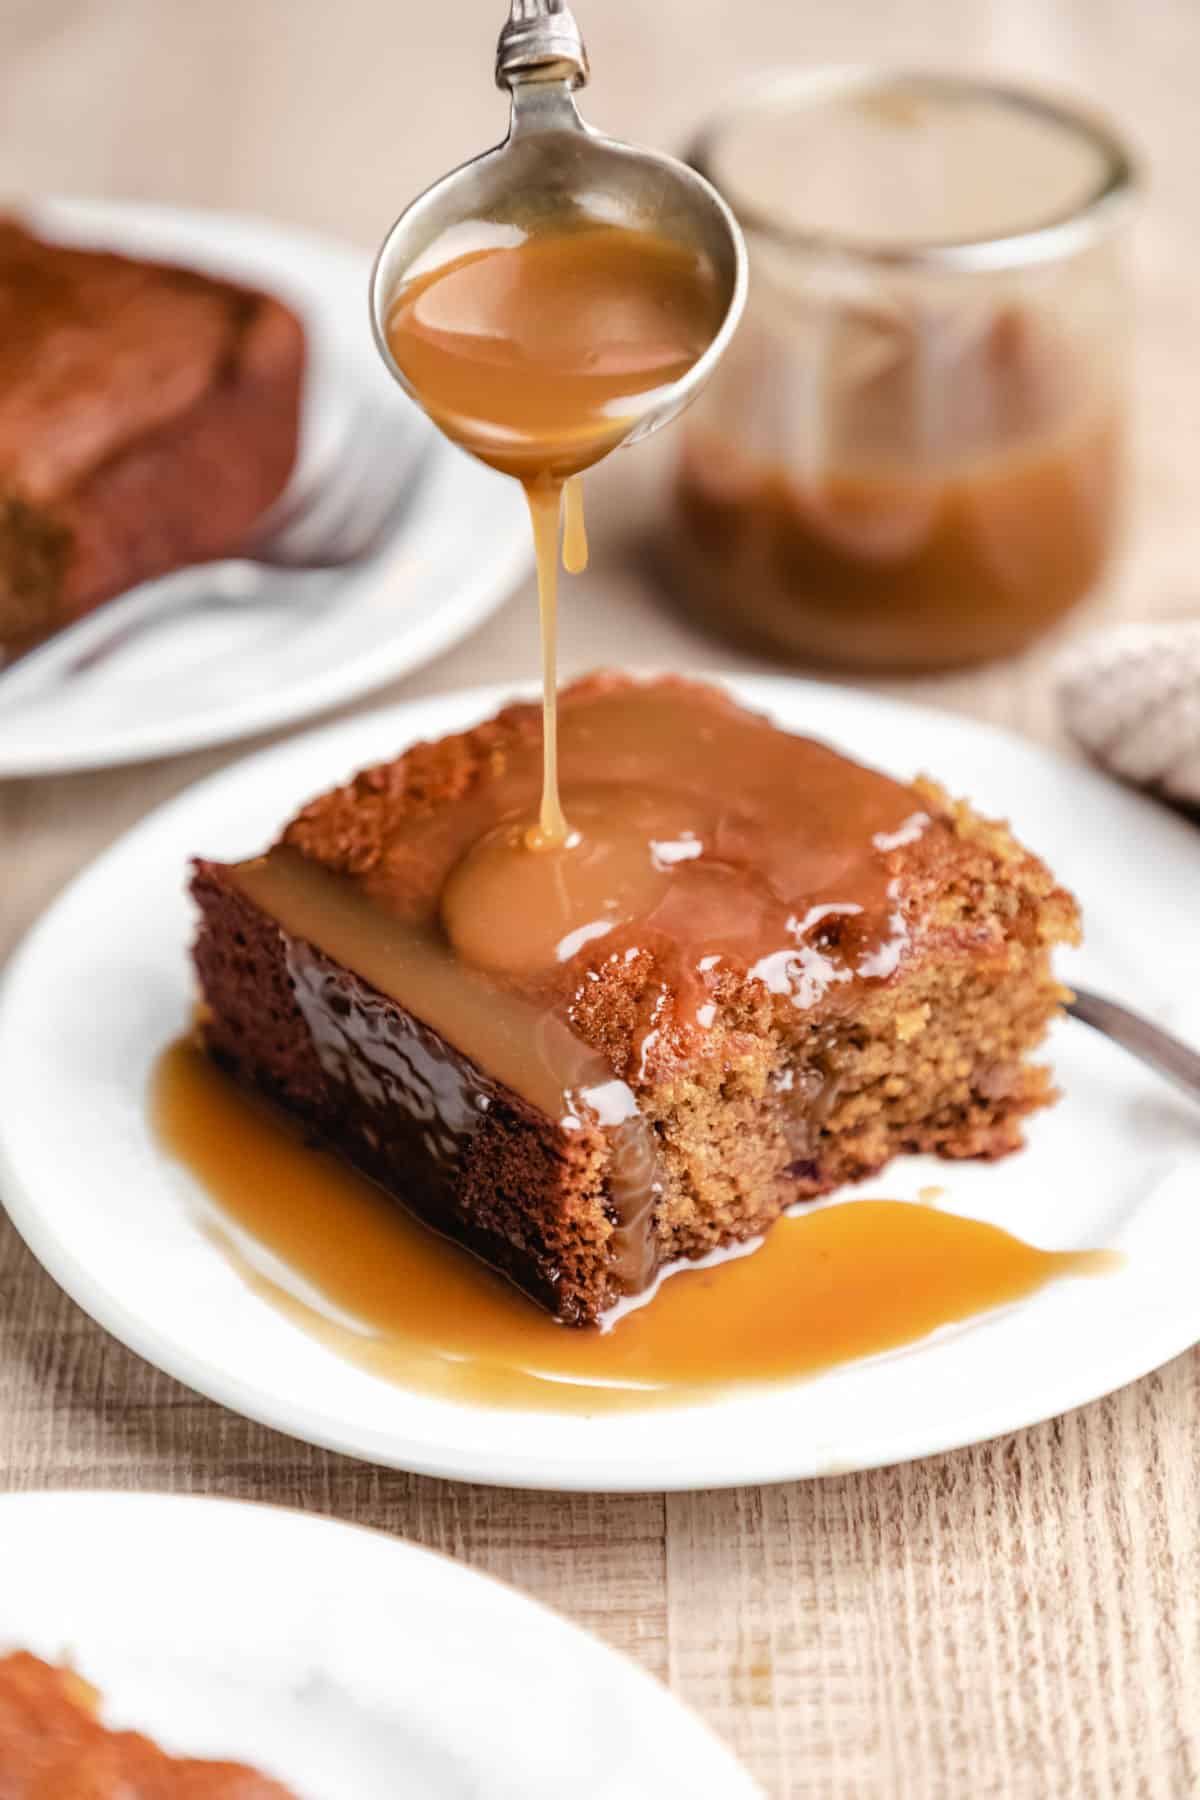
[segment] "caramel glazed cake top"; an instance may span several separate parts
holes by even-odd
[[[926,780],[905,786],[741,708],[720,690],[672,678],[645,683],[606,673],[577,682],[560,695],[561,764],[566,812],[587,839],[591,819],[620,820],[629,844],[645,848],[631,914],[610,910],[588,930],[565,934],[548,964],[477,969],[453,953],[441,921],[448,875],[486,834],[535,816],[541,773],[541,713],[523,703],[462,734],[418,746],[306,805],[268,855],[224,873],[290,937],[320,952],[318,971],[293,952],[290,981],[327,1063],[345,1078],[350,1062],[330,1041],[328,988],[312,1003],[332,960],[395,1001],[492,1079],[558,1124],[574,1158],[602,1173],[611,1228],[609,1298],[642,1289],[665,1254],[663,1232],[649,1229],[663,1195],[663,1140],[679,1145],[678,1118],[719,1083],[730,1122],[758,1120],[763,1087],[791,1088],[792,1150],[806,1151],[838,1085],[829,1059],[872,994],[909,988],[908,977],[947,961],[1000,972],[1078,935],[1076,904],[1037,858]],[[1048,1097],[1044,1081],[1020,1098],[1019,1057],[1043,1029],[1061,991],[1042,980],[1034,1030],[997,1051],[992,1086],[1013,1095],[1012,1117],[965,1119],[952,1154],[1001,1154],[1021,1141],[1015,1116]],[[899,1145],[836,1170],[791,1157],[794,1199],[883,1162]],[[923,1029],[931,1003],[919,995],[888,1022],[899,1042]],[[457,1155],[474,1125],[461,1104],[437,1156]],[[779,1212],[745,1208],[732,1235],[747,1235]],[[496,917],[490,924],[503,964],[509,923]],[[695,1255],[705,1240],[681,1230],[671,1240]]]

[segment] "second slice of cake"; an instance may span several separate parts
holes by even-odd
[[[645,837],[647,871],[634,917],[613,906],[562,938],[544,967],[507,953],[525,921],[496,916],[493,967],[472,967],[452,951],[441,917],[446,880],[488,830],[535,814],[541,770],[540,709],[517,704],[474,730],[414,748],[307,805],[265,856],[237,865],[198,862],[192,887],[202,918],[195,948],[207,1050],[244,1082],[272,1097],[411,1209],[493,1265],[568,1324],[594,1324],[619,1299],[644,1289],[663,1265],[763,1233],[787,1206],[875,1172],[901,1151],[995,1158],[1019,1146],[1023,1116],[1054,1097],[1047,1070],[1027,1061],[1062,1001],[1050,951],[1079,935],[1077,907],[1040,860],[930,782],[897,783],[812,740],[781,731],[710,686],[600,675],[560,695],[561,766],[566,813],[620,815]]]

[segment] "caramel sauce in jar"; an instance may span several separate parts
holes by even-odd
[[[882,672],[952,668],[1015,653],[1052,628],[1099,584],[1119,536],[1124,494],[1129,305],[1124,236],[1138,175],[1121,138],[1098,114],[1019,86],[955,76],[863,69],[786,72],[708,121],[691,148],[692,163],[721,189],[744,227],[751,269],[749,306],[731,350],[687,422],[659,563],[681,602],[723,633],[800,662]]]
[[[877,332],[879,365],[830,398],[820,451],[791,461],[755,450],[731,425],[713,417],[688,429],[673,491],[667,574],[683,598],[717,629],[802,660],[883,671],[960,666],[1017,652],[1049,628],[1091,591],[1108,561],[1119,528],[1124,482],[1125,423],[1121,398],[1101,371],[1089,372],[1050,329],[1012,308],[993,318],[967,343],[947,346],[936,400],[928,393],[930,343],[898,327]]]

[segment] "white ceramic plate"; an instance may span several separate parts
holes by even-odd
[[[19,1230],[56,1279],[100,1322],[137,1351],[209,1396],[285,1431],[375,1461],[431,1473],[506,1484],[616,1490],[700,1487],[816,1475],[921,1456],[1017,1428],[1109,1392],[1200,1339],[1200,1206],[1200,1109],[1083,1026],[1063,1021],[1050,1047],[1066,1099],[1032,1122],[1028,1150],[995,1165],[902,1161],[857,1192],[908,1199],[937,1183],[950,1209],[993,1221],[1044,1247],[1115,1246],[1127,1252],[1123,1270],[1103,1279],[1057,1283],[1029,1301],[906,1349],[798,1383],[677,1408],[590,1417],[508,1413],[410,1394],[337,1358],[254,1295],[201,1230],[202,1196],[151,1137],[146,1114],[147,1079],[160,1048],[186,1024],[191,996],[184,869],[191,853],[237,857],[260,850],[300,801],[368,762],[488,715],[506,694],[477,689],[346,722],[273,749],[199,785],[137,827],[75,882],[32,933],[14,962],[0,1005],[0,1190]],[[730,689],[786,726],[820,734],[903,777],[928,769],[1013,824],[1083,898],[1089,944],[1063,967],[1200,1042],[1200,833],[1092,772],[959,718],[798,680],[731,679]]]
[[[338,444],[347,418],[365,402],[392,409],[397,421],[397,453],[422,453],[411,506],[378,556],[341,576],[294,577],[296,601],[244,610],[192,610],[170,617],[82,676],[9,702],[0,681],[0,778],[119,764],[189,750],[289,724],[360,695],[427,662],[479,625],[527,573],[532,561],[527,514],[516,485],[475,463],[440,437],[385,372],[373,344],[366,309],[370,257],[362,250],[261,220],[143,205],[65,201],[38,205],[33,219],[47,234],[190,265],[262,285],[290,303],[305,322],[309,343],[301,466]],[[195,571],[197,594],[212,577]]]
[[[52,1660],[66,1658],[103,1693],[105,1723],[147,1732],[173,1753],[247,1761],[313,1800],[557,1800],[567,1792],[596,1800],[657,1800],[674,1793],[749,1800],[760,1791],[726,1749],[652,1678],[574,1626],[509,1589],[452,1561],[377,1532],[281,1509],[178,1496],[75,1493],[0,1498],[0,1651],[23,1647]]]

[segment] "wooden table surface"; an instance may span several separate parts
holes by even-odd
[[[505,1492],[386,1473],[284,1439],[197,1398],[117,1345],[60,1294],[5,1225],[0,1225],[0,1487],[145,1487],[261,1498],[377,1525],[454,1555],[551,1603],[641,1661],[721,1731],[772,1794],[807,1796],[1182,1796],[1200,1792],[1200,1358],[1191,1353],[1108,1400],[1014,1437],[907,1467],[766,1489],[624,1498]],[[500,133],[504,110],[489,81],[499,0],[339,0],[5,0],[0,9],[0,169],[11,194],[96,193],[256,211],[372,244],[417,187]],[[1099,604],[1129,616],[1200,609],[1192,493],[1200,424],[1194,309],[1200,286],[1196,100],[1200,15],[1196,0],[857,0],[851,8],[783,0],[579,0],[594,64],[590,116],[621,134],[674,145],[730,78],[773,62],[883,60],[1031,76],[1081,90],[1115,113],[1145,152],[1153,178],[1139,239],[1138,491],[1129,551]],[[0,953],[79,867],[147,810],[245,746],[158,764],[0,787]],[[565,614],[565,670],[627,656],[658,667],[765,666],[721,652],[658,606],[632,552],[643,484],[632,456],[596,482],[593,571]],[[892,690],[1056,738],[1050,650],[980,674],[891,685]],[[526,589],[466,644],[376,698],[384,702],[534,670],[534,609]]]

